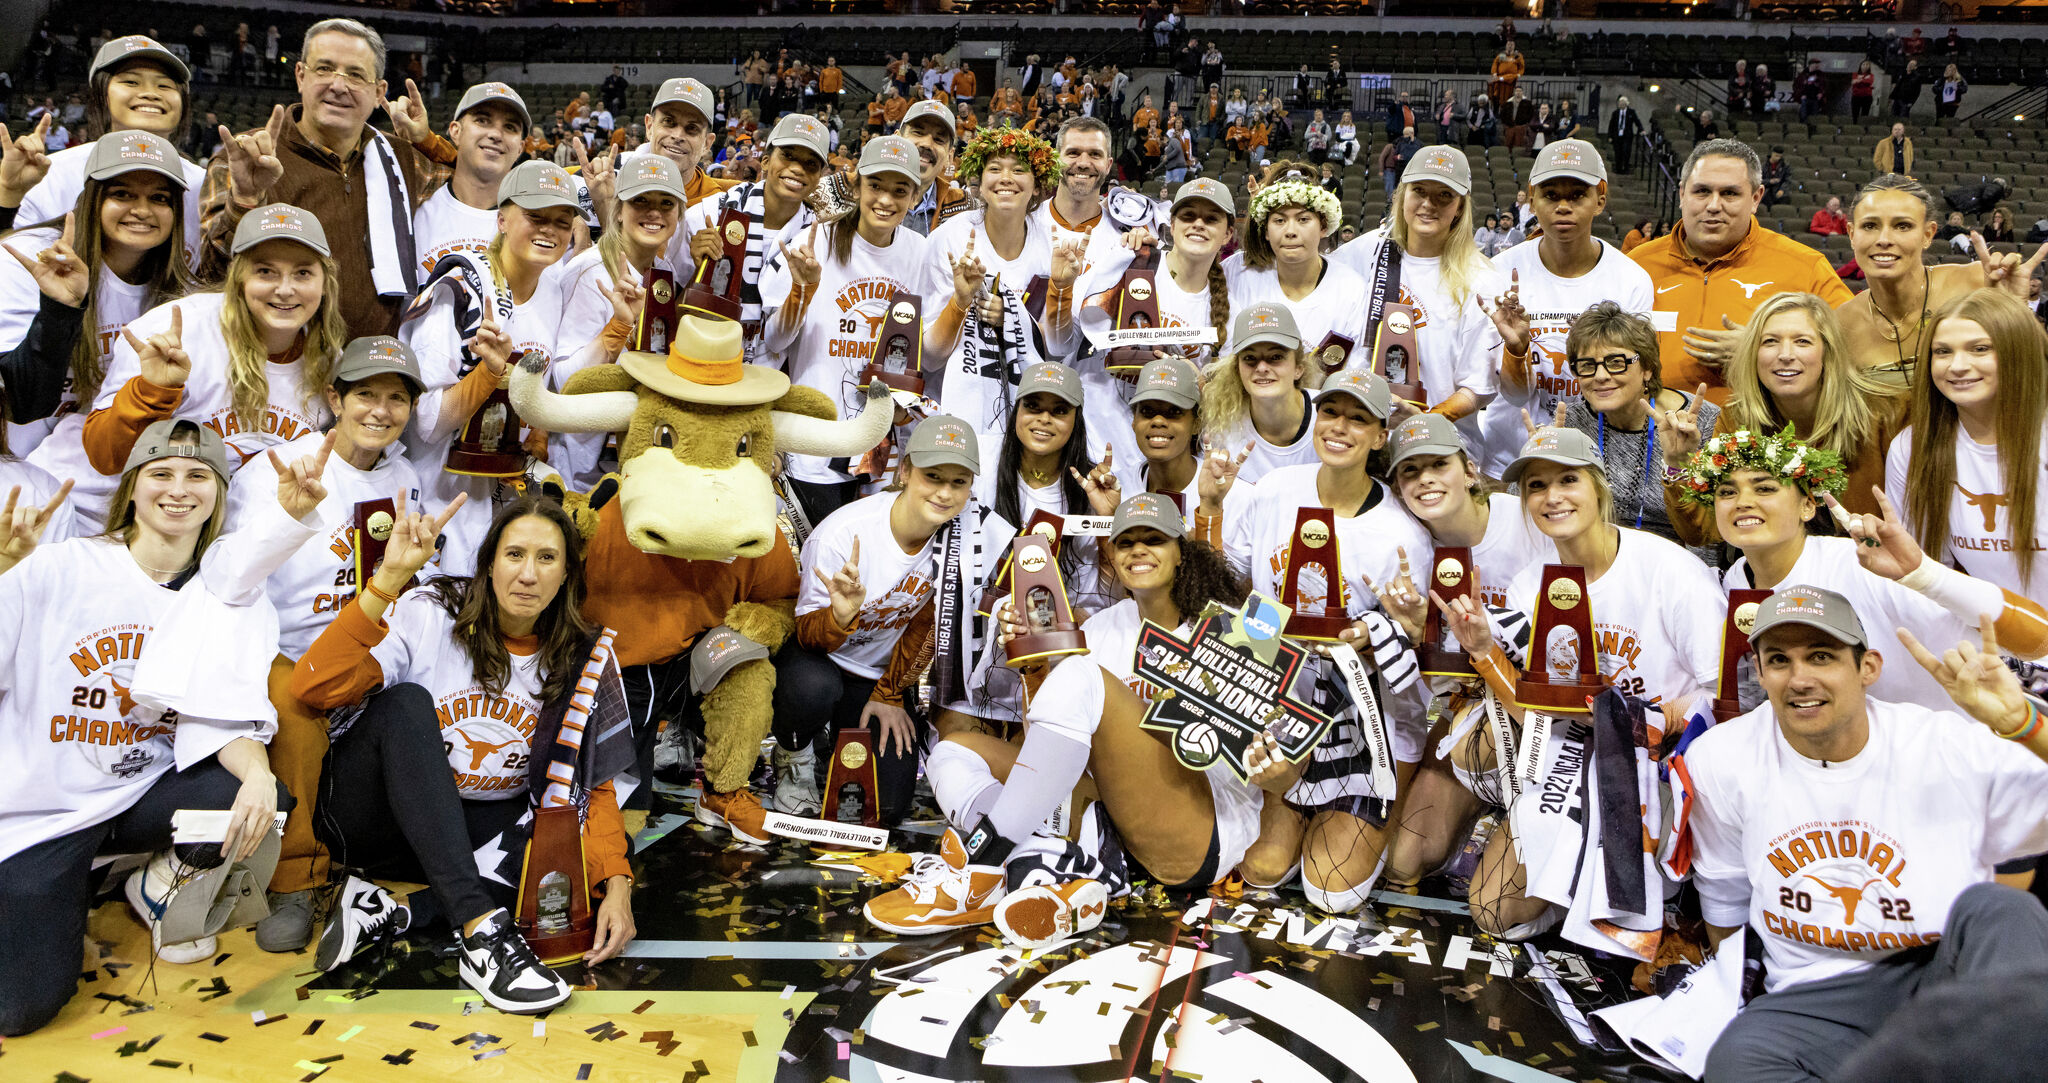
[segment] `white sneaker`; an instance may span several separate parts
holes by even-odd
[[[1031,886],[1007,893],[995,908],[994,919],[998,929],[1011,944],[1031,949],[1042,949],[1063,938],[1091,931],[1102,923],[1110,897],[1101,882],[1083,878],[1054,884]]]
[[[218,952],[218,937],[209,935],[181,943],[165,944],[162,940],[161,919],[183,881],[196,873],[167,850],[153,854],[143,868],[133,870],[126,883],[126,896],[138,916],[150,930],[153,950],[160,961],[172,964],[186,964],[204,961]]]
[[[816,753],[810,745],[796,752],[785,751],[778,743],[770,756],[778,778],[770,806],[777,811],[794,816],[815,817],[821,813],[822,800],[816,777]]]
[[[457,937],[461,953],[460,974],[490,1005],[509,1014],[538,1013],[562,1004],[572,994],[570,986],[540,962],[519,933],[510,913],[501,907],[485,917],[473,933]]]
[[[353,958],[359,951],[383,937],[401,934],[409,928],[410,910],[389,892],[368,880],[350,876],[343,885],[321,936],[316,955],[316,966],[323,971],[330,971]]]

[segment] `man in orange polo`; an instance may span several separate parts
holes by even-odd
[[[1763,226],[1754,217],[1763,193],[1760,158],[1752,148],[1734,139],[1714,139],[1697,144],[1685,163],[1680,182],[1681,224],[1669,235],[1643,244],[1627,254],[1649,272],[1655,290],[1653,320],[1657,324],[1667,386],[1686,388],[1708,385],[1708,398],[1720,404],[1728,398],[1722,371],[1743,325],[1765,299],[1783,292],[1812,292],[1835,308],[1852,296],[1822,253]]]

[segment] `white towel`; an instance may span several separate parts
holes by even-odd
[[[411,202],[405,176],[387,136],[372,128],[372,141],[365,154],[363,165],[367,218],[370,231],[373,282],[380,297],[400,296],[410,299],[417,290],[416,263],[411,226]]]

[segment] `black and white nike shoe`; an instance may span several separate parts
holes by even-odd
[[[506,910],[499,907],[484,918],[473,933],[460,936],[460,976],[492,1006],[507,1013],[538,1013],[562,1004],[572,993],[569,985],[537,959]]]
[[[323,971],[330,971],[350,960],[364,948],[382,939],[403,934],[409,927],[412,912],[389,892],[368,880],[350,876],[343,885],[319,942],[316,955],[316,966]]]

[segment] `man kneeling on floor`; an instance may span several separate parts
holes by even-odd
[[[1846,598],[1825,589],[1789,585],[1762,602],[1749,640],[1768,705],[1705,732],[1685,754],[1698,804],[1692,815],[1695,880],[1714,942],[1752,925],[1762,943],[1765,994],[1750,1002],[1720,1035],[1707,1061],[1705,1080],[1768,1083],[1836,1078],[1858,1050],[1918,998],[1949,984],[2048,967],[2048,914],[2031,895],[1992,882],[1994,864],[2048,850],[2048,737],[2041,705],[2027,697],[2000,657],[1989,617],[1981,623],[1982,650],[1965,642],[1938,659],[1903,631],[1898,637],[1964,713],[1928,712],[1869,699],[1866,694],[1885,664]]]

